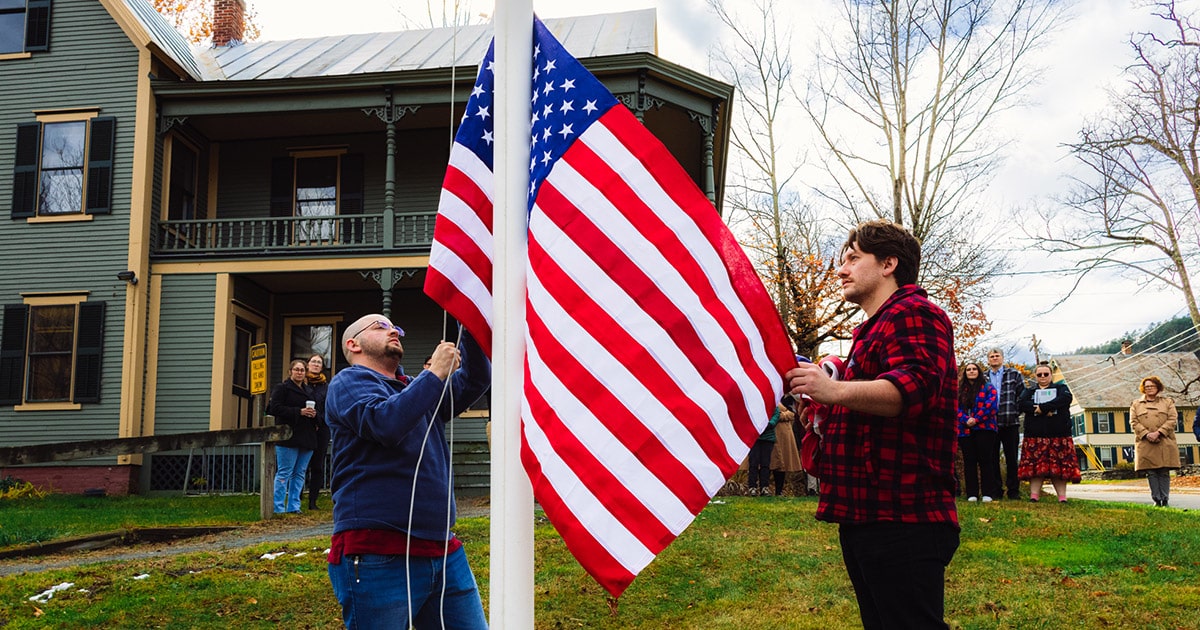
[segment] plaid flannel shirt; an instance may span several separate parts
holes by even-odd
[[[1025,388],[1025,383],[1021,374],[1014,369],[1002,366],[1001,386],[998,391],[999,397],[997,416],[997,422],[1000,427],[1011,426],[1016,426],[1020,424],[1020,412],[1017,406],[1017,402]]]
[[[872,317],[856,328],[844,380],[888,380],[896,386],[902,397],[903,410],[899,417],[888,418],[856,412],[835,404],[823,426],[822,458],[819,467],[821,493],[816,518],[826,521],[851,524],[890,521],[910,523],[945,522],[958,526],[954,495],[954,459],[956,447],[957,385],[952,326],[945,312],[929,301],[923,288],[908,284],[892,294]]]

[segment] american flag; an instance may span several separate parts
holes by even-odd
[[[637,574],[687,527],[743,461],[782,392],[782,374],[794,361],[780,318],[745,255],[708,200],[663,145],[535,19],[530,161],[526,347],[521,456],[538,502],[582,566],[616,598]],[[425,291],[489,348],[492,330],[493,51],[488,50],[453,146],[441,197]]]

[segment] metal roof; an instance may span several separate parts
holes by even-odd
[[[293,40],[242,43],[198,51],[204,80],[252,81],[256,80],[329,77],[477,65],[483,57],[492,38],[493,28],[490,24],[458,27],[334,36]],[[640,52],[656,53],[656,14],[654,8],[620,13],[544,20],[546,25],[572,54],[579,59]],[[125,0],[140,3],[145,0]]]
[[[165,54],[194,79],[201,79],[204,75],[194,55],[192,47],[182,35],[146,0],[122,0],[145,30],[151,41]]]
[[[1109,355],[1095,354],[1067,355],[1054,357],[1074,397],[1074,405],[1087,409],[1116,408],[1128,408],[1134,399],[1140,397],[1138,387],[1142,378],[1157,375],[1163,382],[1166,396],[1175,400],[1177,407],[1195,407],[1200,404],[1200,383],[1196,380],[1200,375],[1200,360],[1194,354],[1183,352],[1168,353],[1149,353],[1130,355]],[[1188,394],[1181,394],[1186,385]]]

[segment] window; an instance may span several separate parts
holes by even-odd
[[[1094,412],[1093,414],[1097,433],[1113,433],[1114,431],[1113,422],[1114,416],[1113,412]]]
[[[316,218],[312,220],[293,221],[291,229],[283,233],[278,240],[296,244],[326,244],[334,242],[356,242],[362,238],[360,229],[350,225],[339,234],[339,227],[346,224],[338,220],[320,218],[363,214],[363,159],[361,154],[347,154],[344,149],[294,151],[290,157],[274,159],[272,165],[271,192],[271,216],[276,217]]]
[[[1105,447],[1103,448],[1097,448],[1097,456],[1104,468],[1110,469],[1116,465],[1116,447]]]
[[[39,117],[39,122],[19,124],[17,129],[16,156],[13,178],[12,218],[45,218],[105,214],[111,212],[111,193],[115,119],[110,117],[95,117],[95,111],[67,114],[50,114]]]
[[[196,150],[177,138],[173,138],[171,145],[169,188],[167,203],[167,219],[191,221],[197,218],[198,157]]]
[[[1181,465],[1188,466],[1196,463],[1193,454],[1193,448],[1185,446],[1183,447],[1179,447]]]
[[[3,331],[0,337],[0,404],[23,404],[99,402],[99,395],[105,302],[88,302],[84,294],[27,297],[24,304],[11,304],[4,307]]]
[[[1181,433],[1185,432],[1185,426],[1184,415],[1182,411],[1177,411],[1177,417],[1176,432]]]
[[[1124,432],[1129,434],[1133,433],[1132,425],[1130,420],[1130,416],[1128,411],[1122,412]]]
[[[1071,417],[1073,425],[1073,436],[1078,436],[1086,434],[1085,419],[1084,414],[1075,414]]]
[[[48,50],[50,26],[50,10],[51,0],[0,0],[0,56]]]

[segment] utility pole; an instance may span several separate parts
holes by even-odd
[[[1041,362],[1040,357],[1039,341],[1035,333],[1032,337],[1032,344],[1031,348],[1035,355],[1035,366]]]

